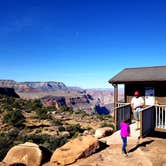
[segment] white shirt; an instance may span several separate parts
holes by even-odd
[[[143,103],[144,105],[144,101],[142,97],[133,97],[131,101],[131,105],[132,104],[134,109],[137,107],[142,106]]]

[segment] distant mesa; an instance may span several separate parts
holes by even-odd
[[[52,81],[48,82],[17,82],[13,80],[0,80],[0,87],[14,88],[17,92],[44,92],[60,90],[66,90],[68,89],[66,85],[64,83],[60,82],[56,82]]]

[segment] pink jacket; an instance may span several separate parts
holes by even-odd
[[[120,122],[120,134],[122,137],[126,137],[130,135],[130,128],[129,124],[128,124],[124,122]]]

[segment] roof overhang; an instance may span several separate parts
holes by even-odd
[[[162,82],[166,82],[166,66],[155,66],[153,67],[149,67],[131,68],[127,68],[123,70],[116,75],[108,81],[109,83],[114,84],[118,84],[135,83],[151,83]]]

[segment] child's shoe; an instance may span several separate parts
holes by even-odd
[[[128,157],[128,154],[124,152],[122,152],[122,153],[124,157]]]

